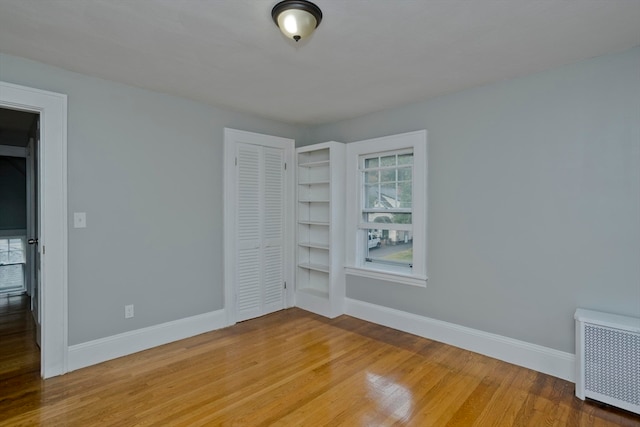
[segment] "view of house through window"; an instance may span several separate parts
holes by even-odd
[[[25,287],[25,243],[23,238],[0,238],[0,293],[4,293],[18,291],[23,291]]]
[[[412,206],[413,158],[412,149],[393,152],[371,154],[361,157],[362,190],[362,218],[360,228],[366,230],[364,234],[366,238],[364,255],[366,262],[413,267]]]

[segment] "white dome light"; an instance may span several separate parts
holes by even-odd
[[[322,11],[314,4],[305,0],[284,0],[274,6],[272,10],[272,18],[283,34],[287,37],[298,42],[300,39],[308,37],[320,23],[322,19]]]

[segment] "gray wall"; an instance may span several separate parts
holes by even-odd
[[[223,308],[222,221],[222,151],[224,126],[297,139],[299,145],[332,140],[347,142],[421,129],[429,131],[429,258],[429,281],[426,289],[349,277],[346,292],[351,297],[573,353],[573,311],[579,306],[640,317],[640,75],[640,48],[601,57],[547,72],[466,91],[338,123],[308,128],[296,127],[90,77],[0,53],[0,80],[68,94],[69,285],[69,344],[74,344]],[[88,229],[72,229],[72,212],[87,212]],[[136,304],[136,318],[123,319],[124,304]]]
[[[304,129],[153,92],[82,75],[17,57],[0,54],[0,80],[67,94],[68,100],[69,315],[69,345],[75,344],[223,308],[223,128],[227,127],[299,139]],[[72,212],[86,212],[88,228],[72,229]],[[135,304],[135,318],[124,320],[124,304]]]
[[[306,144],[330,140],[349,142],[421,129],[428,129],[428,269],[429,281],[425,289],[348,276],[346,293],[349,297],[569,352],[574,352],[573,314],[577,306],[640,317],[640,47],[625,52],[599,57],[554,70],[444,96],[429,101],[310,129]]]
[[[26,208],[26,162],[25,158],[10,157],[0,156],[0,230],[26,230],[27,223]]]

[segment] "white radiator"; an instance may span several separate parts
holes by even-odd
[[[581,399],[589,398],[640,414],[640,319],[588,310],[578,309],[575,314],[576,328],[576,396]]]

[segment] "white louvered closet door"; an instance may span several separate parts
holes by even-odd
[[[236,322],[264,315],[284,308],[284,190],[284,150],[274,148],[242,143],[238,143],[236,155],[237,159],[236,177],[237,189],[237,204],[236,279]]]

